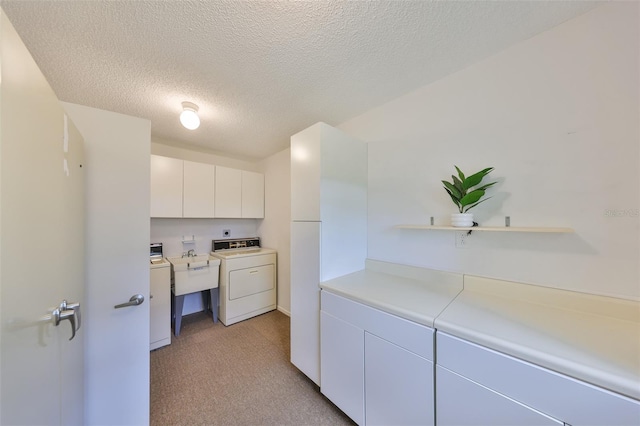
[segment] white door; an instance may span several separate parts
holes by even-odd
[[[1,49],[0,118],[0,284],[1,317],[0,338],[0,424],[58,424],[71,425],[83,423],[83,336],[86,332],[86,325],[78,328],[74,338],[71,321],[62,319],[58,326],[53,323],[52,312],[64,300],[84,304],[84,286],[83,141],[70,120],[67,127],[62,107],[3,12],[0,12]]]
[[[149,216],[150,194],[150,121],[75,104],[63,103],[64,108],[77,126],[85,141],[86,181],[86,238],[87,304],[86,327],[92,332],[85,335],[85,425],[143,425],[149,422],[149,364],[150,279],[149,256],[150,220]],[[141,294],[145,299],[143,304],[117,309],[113,306],[126,302],[135,294]]]

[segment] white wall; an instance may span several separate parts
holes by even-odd
[[[608,4],[517,45],[475,65],[343,123],[340,128],[369,143],[369,165],[368,252],[369,258],[628,298],[640,299],[639,258],[639,67],[638,3],[614,3]],[[474,209],[480,225],[504,225],[504,215],[510,215],[512,226],[573,227],[576,234],[472,233],[466,249],[455,249],[454,232],[393,229],[396,224],[428,224],[428,217],[435,216],[437,224],[448,224],[448,215],[456,210],[439,182],[450,177],[456,164],[469,174],[489,166],[496,167],[491,177],[501,182],[490,191],[494,198]]]
[[[267,158],[260,163],[265,174],[265,217],[258,229],[258,233],[261,237],[262,245],[277,250],[278,254],[277,281],[277,300],[278,310],[290,316],[290,231],[291,209],[290,181],[291,177],[290,168],[290,149],[286,149]]]
[[[144,304],[116,311],[113,306],[128,300],[131,295],[139,293],[149,298],[149,262],[148,258],[149,226],[150,121],[69,103],[61,103],[85,139],[86,243],[86,306],[83,310],[83,324],[85,340],[85,424],[148,424],[149,417],[149,303]]]
[[[261,172],[260,166],[256,161],[230,157],[224,154],[204,149],[198,152],[197,147],[186,148],[175,145],[179,144],[173,141],[153,136],[151,142],[151,154],[182,159],[190,161],[212,164],[249,171]]]

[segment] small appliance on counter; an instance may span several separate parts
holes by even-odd
[[[153,264],[157,264],[164,263],[163,250],[163,243],[151,243],[150,246],[150,263]]]
[[[252,238],[217,240],[213,240],[211,256],[220,259],[220,308],[219,317],[222,323],[226,326],[276,309],[276,250],[260,247],[260,238]]]

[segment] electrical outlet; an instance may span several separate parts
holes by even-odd
[[[455,234],[455,247],[458,248],[466,248],[466,245],[467,231],[456,231]]]
[[[230,229],[224,229],[223,232],[223,237],[229,237],[231,236]]]

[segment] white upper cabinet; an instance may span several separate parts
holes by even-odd
[[[215,191],[215,217],[220,218],[264,218],[264,174],[217,166],[216,168]]]
[[[265,199],[264,194],[264,174],[246,171],[242,171],[242,200],[241,204],[242,218],[264,218],[264,203]]]
[[[188,218],[214,218],[214,197],[215,165],[193,162],[184,160],[184,167],[183,204],[183,217]]]
[[[321,124],[319,123],[291,136],[291,220],[296,221],[320,221],[320,202],[321,148]]]
[[[183,160],[155,155],[151,155],[150,170],[150,217],[182,217],[183,211],[182,197],[183,195]]]
[[[264,218],[264,174],[155,155],[151,155],[151,169],[150,178],[151,188],[150,217],[183,218]]]
[[[240,170],[217,166],[215,173],[215,218],[242,218],[242,171]]]

